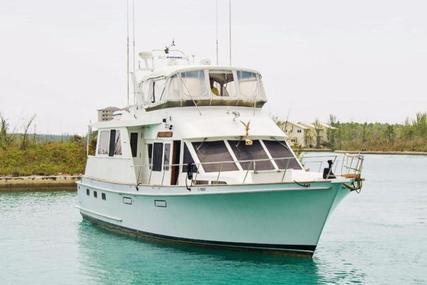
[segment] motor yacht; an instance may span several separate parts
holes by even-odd
[[[319,155],[300,159],[289,146],[286,135],[270,116],[262,111],[267,99],[259,71],[243,67],[211,65],[206,59],[195,65],[194,58],[176,49],[168,48],[139,54],[138,70],[133,74],[134,102],[127,108],[114,112],[112,120],[96,122],[90,126],[97,134],[97,146],[94,154],[88,156],[85,172],[78,184],[78,208],[83,218],[108,229],[144,238],[196,245],[242,249],[298,252],[313,255],[326,222],[335,208],[346,195],[361,188],[363,156],[357,155]]]

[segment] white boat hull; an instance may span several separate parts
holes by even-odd
[[[108,183],[103,183],[89,179],[83,179],[78,185],[78,206],[83,217],[97,223],[127,232],[133,232],[140,236],[204,245],[221,246],[280,251],[296,251],[312,254],[316,248],[323,228],[331,212],[339,202],[349,191],[341,183],[315,182],[306,187],[296,183],[215,186],[203,187],[192,187],[192,191],[187,191],[185,187],[160,187],[142,186],[136,191],[134,187]],[[98,198],[93,196],[95,190]],[[106,199],[102,199],[103,192]]]

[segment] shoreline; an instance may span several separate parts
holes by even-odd
[[[52,187],[56,191],[76,191],[76,183],[81,177],[81,175],[53,175],[45,176],[33,175],[31,176],[24,176],[16,177],[8,176],[0,177],[0,192],[8,192],[12,191],[14,192],[37,191],[53,191]],[[427,152],[409,151],[352,151],[324,149],[302,149],[301,152],[331,152],[341,154],[345,153],[354,154],[392,155],[404,155],[423,156],[427,156]]]
[[[305,152],[330,152],[342,154],[344,153],[355,154],[364,154],[385,155],[410,155],[419,156],[426,155],[427,157],[427,152],[417,151],[360,151],[340,150],[322,149],[303,149],[300,151]]]
[[[33,175],[35,176],[7,177],[0,177],[0,192],[14,191],[27,191],[31,190],[46,191],[50,191],[54,188],[59,191],[75,191],[76,182],[81,178],[81,175],[61,175],[39,176]]]

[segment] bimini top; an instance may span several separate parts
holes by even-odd
[[[154,70],[137,82],[135,101],[136,108],[143,108],[148,111],[171,107],[200,106],[243,106],[260,108],[267,102],[260,74],[254,70],[243,68],[228,67],[205,65],[176,65]]]

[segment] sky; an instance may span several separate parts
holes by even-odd
[[[381,122],[398,123],[415,116],[416,112],[427,112],[427,1],[360,0],[356,1],[334,0],[314,1],[256,1],[232,0],[232,65],[253,68],[261,72],[269,101],[264,108],[266,112],[279,118],[300,121],[328,120],[329,114],[334,114],[340,121]],[[0,8],[0,114],[8,120],[11,128],[20,131],[31,116],[36,114],[34,127],[37,133],[62,134],[84,134],[90,121],[96,121],[97,109],[107,106],[124,106],[126,102],[126,0],[37,0],[2,1]],[[162,48],[174,39],[178,48],[196,56],[196,61],[207,58],[215,62],[216,1],[179,0],[145,1],[135,0],[136,50],[143,51]],[[228,64],[228,0],[218,0],[219,64]]]

